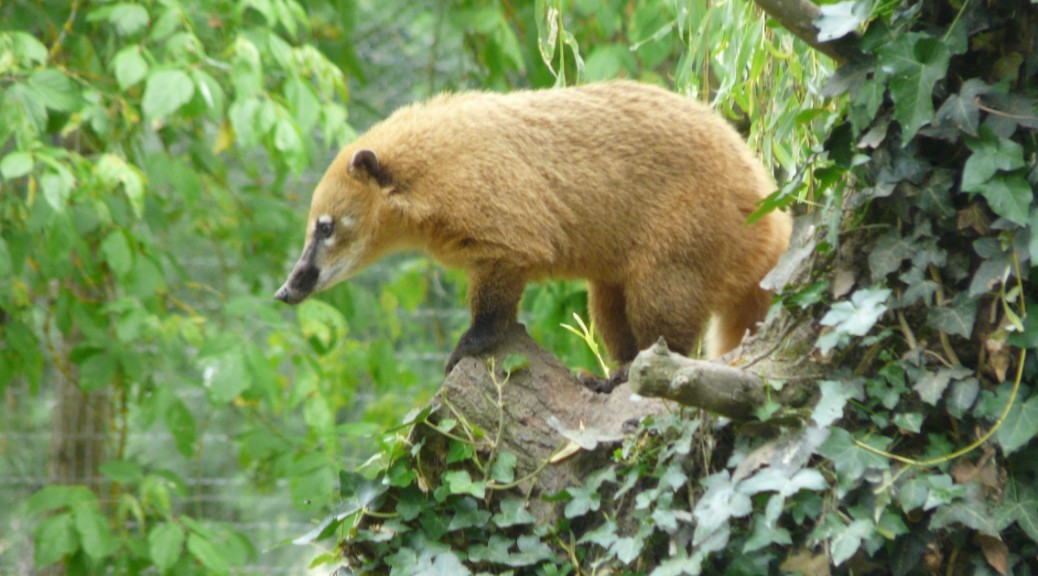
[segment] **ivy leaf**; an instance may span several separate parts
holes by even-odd
[[[472,478],[467,470],[456,470],[443,473],[443,480],[448,489],[451,494],[469,494],[476,498],[481,499],[485,498],[485,481],[473,482]]]
[[[902,129],[902,146],[907,145],[919,129],[934,118],[933,91],[935,83],[945,77],[950,57],[950,51],[945,43],[924,33],[909,33],[897,37],[894,41],[882,46],[877,50],[878,60],[881,69],[890,75],[889,82],[891,97],[894,103],[894,114]]]
[[[188,74],[180,70],[157,70],[148,75],[142,102],[142,109],[146,117],[150,119],[161,119],[170,116],[191,100],[194,93],[194,84]]]
[[[471,498],[464,497],[454,505],[455,512],[451,517],[447,530],[454,531],[470,528],[483,528],[491,518],[491,514],[489,511],[480,509],[476,501]]]
[[[736,490],[726,469],[701,480],[707,490],[696,504],[692,514],[696,520],[696,526],[693,540],[693,544],[700,544],[706,541],[714,535],[721,531],[727,532],[729,519],[735,517],[743,517],[752,512],[752,504],[748,495]]]
[[[888,308],[886,302],[892,293],[889,289],[860,289],[853,294],[850,301],[844,301],[834,304],[821,320],[821,325],[834,327],[833,334],[840,335],[864,336],[873,326],[879,318]],[[823,343],[820,337],[819,346],[824,354],[837,342]]]
[[[516,456],[509,452],[503,452],[498,455],[493,464],[491,471],[491,479],[500,484],[507,484],[514,481],[515,471],[517,460]]]
[[[500,503],[500,511],[493,516],[492,520],[497,527],[501,528],[505,528],[517,525],[530,524],[536,521],[526,507],[526,501],[520,498],[507,498]]]
[[[987,505],[978,498],[969,498],[965,500],[959,500],[942,505],[936,508],[930,520],[930,530],[939,530],[955,523],[991,536],[998,536],[998,530],[995,524],[995,516]]]
[[[637,559],[644,545],[644,540],[639,538],[631,537],[621,537],[609,548],[611,552],[616,555],[616,558],[625,564],[629,564],[636,559]]]
[[[969,297],[964,294],[960,294],[947,305],[931,308],[927,317],[927,324],[931,327],[950,335],[957,335],[967,339],[971,336],[978,306],[978,299]]]
[[[972,373],[970,370],[960,365],[949,368],[943,368],[935,372],[930,371],[924,372],[923,376],[917,380],[913,387],[923,401],[931,405],[936,405],[941,398],[949,383],[953,378],[957,380],[967,377]]]
[[[973,405],[979,393],[979,381],[976,377],[971,377],[955,382],[952,386],[950,393],[946,396],[946,404],[949,414],[956,418],[962,418],[965,414]]]
[[[859,519],[852,522],[841,530],[834,530],[830,542],[833,564],[838,566],[853,556],[861,546],[862,540],[868,538],[874,530],[874,526],[871,521]]]
[[[821,42],[826,42],[837,39],[856,31],[863,22],[872,14],[872,2],[867,0],[849,0],[837,3],[819,6],[819,14],[814,24],[818,31],[817,39]]]
[[[996,438],[1007,456],[1027,444],[1038,435],[1038,395],[1034,395],[1024,403],[1019,396],[1007,415],[1003,424],[996,433]]]
[[[948,97],[936,114],[933,123],[934,127],[950,127],[970,136],[977,136],[979,128],[979,109],[977,105],[977,96],[990,92],[991,88],[980,79],[974,78],[963,83],[959,93]]]
[[[1007,487],[999,514],[1000,521],[997,523],[1001,526],[1008,526],[1011,522],[1016,522],[1020,529],[1028,535],[1033,541],[1038,542],[1038,490],[1034,486],[1015,481],[1010,481]]]
[[[835,468],[842,478],[840,479],[856,480],[862,476],[866,470],[872,469],[886,470],[889,466],[889,462],[881,456],[868,451],[856,445],[850,432],[841,428],[833,428],[829,437],[818,449],[818,453],[832,461]],[[868,444],[881,449],[886,447],[889,443],[889,439],[875,436],[865,439]]]
[[[868,256],[868,260],[873,280],[879,281],[888,274],[899,269],[904,260],[912,258],[917,248],[910,239],[902,237],[895,229],[879,237]]]
[[[972,152],[971,156],[967,160],[963,168],[961,188],[962,192],[981,192],[981,186],[990,180],[998,171],[1011,171],[1025,167],[1024,153],[1022,146],[1014,141],[1007,138],[1000,138],[988,130],[983,130],[981,138],[977,139],[969,139],[965,142]]]
[[[986,199],[992,211],[1016,224],[1022,225],[1026,223],[1034,193],[1023,174],[1017,173],[1013,174],[998,174],[986,182],[976,187],[977,191]]]
[[[150,557],[160,572],[165,572],[174,565],[181,555],[185,537],[184,530],[177,524],[170,522],[166,522],[153,527],[148,536],[148,545]]]
[[[812,412],[811,418],[819,428],[827,428],[843,415],[843,410],[847,402],[856,392],[855,387],[840,381],[821,381],[819,385],[821,398]]]

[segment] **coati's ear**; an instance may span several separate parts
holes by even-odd
[[[373,179],[382,187],[388,187],[392,184],[393,180],[389,172],[380,163],[374,151],[369,149],[362,149],[355,152],[349,164],[349,175],[356,177],[367,177]]]

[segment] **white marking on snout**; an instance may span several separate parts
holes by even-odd
[[[355,227],[356,223],[356,218],[351,215],[347,215],[342,217],[341,222],[343,226],[347,228],[351,228]]]

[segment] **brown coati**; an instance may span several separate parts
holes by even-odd
[[[467,271],[472,322],[448,360],[448,372],[461,357],[487,353],[515,318],[525,284],[551,278],[584,278],[589,282],[590,315],[613,358],[624,364],[662,335],[671,348],[688,354],[713,318],[707,353],[713,357],[734,348],[765,314],[771,298],[758,284],[786,249],[791,227],[789,215],[773,211],[748,226],[747,218],[775,186],[737,132],[708,108],[660,88],[628,81],[615,81],[572,88],[499,94],[478,92],[443,95],[399,110],[341,151],[319,183],[313,197],[302,256],[275,298],[294,304],[345,279],[390,252],[413,249],[425,251],[442,264]]]

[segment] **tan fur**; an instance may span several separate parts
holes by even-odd
[[[318,282],[316,290],[327,288],[392,250],[422,249],[447,266],[463,268],[470,274],[470,300],[476,325],[487,319],[495,331],[513,320],[525,283],[549,278],[579,277],[589,280],[592,319],[613,357],[625,363],[662,335],[673,349],[689,353],[714,315],[714,337],[707,347],[711,357],[733,349],[766,313],[770,297],[758,285],[786,248],[790,232],[789,215],[774,211],[749,226],[745,221],[774,185],[735,130],[707,108],[659,88],[621,81],[558,90],[446,95],[398,111],[341,152],[316,189],[310,214],[309,239],[319,216],[353,217],[357,225],[347,234],[341,226],[315,259],[320,269],[347,258],[353,262]],[[350,166],[358,150],[372,150],[387,178],[381,186],[363,167]]]

